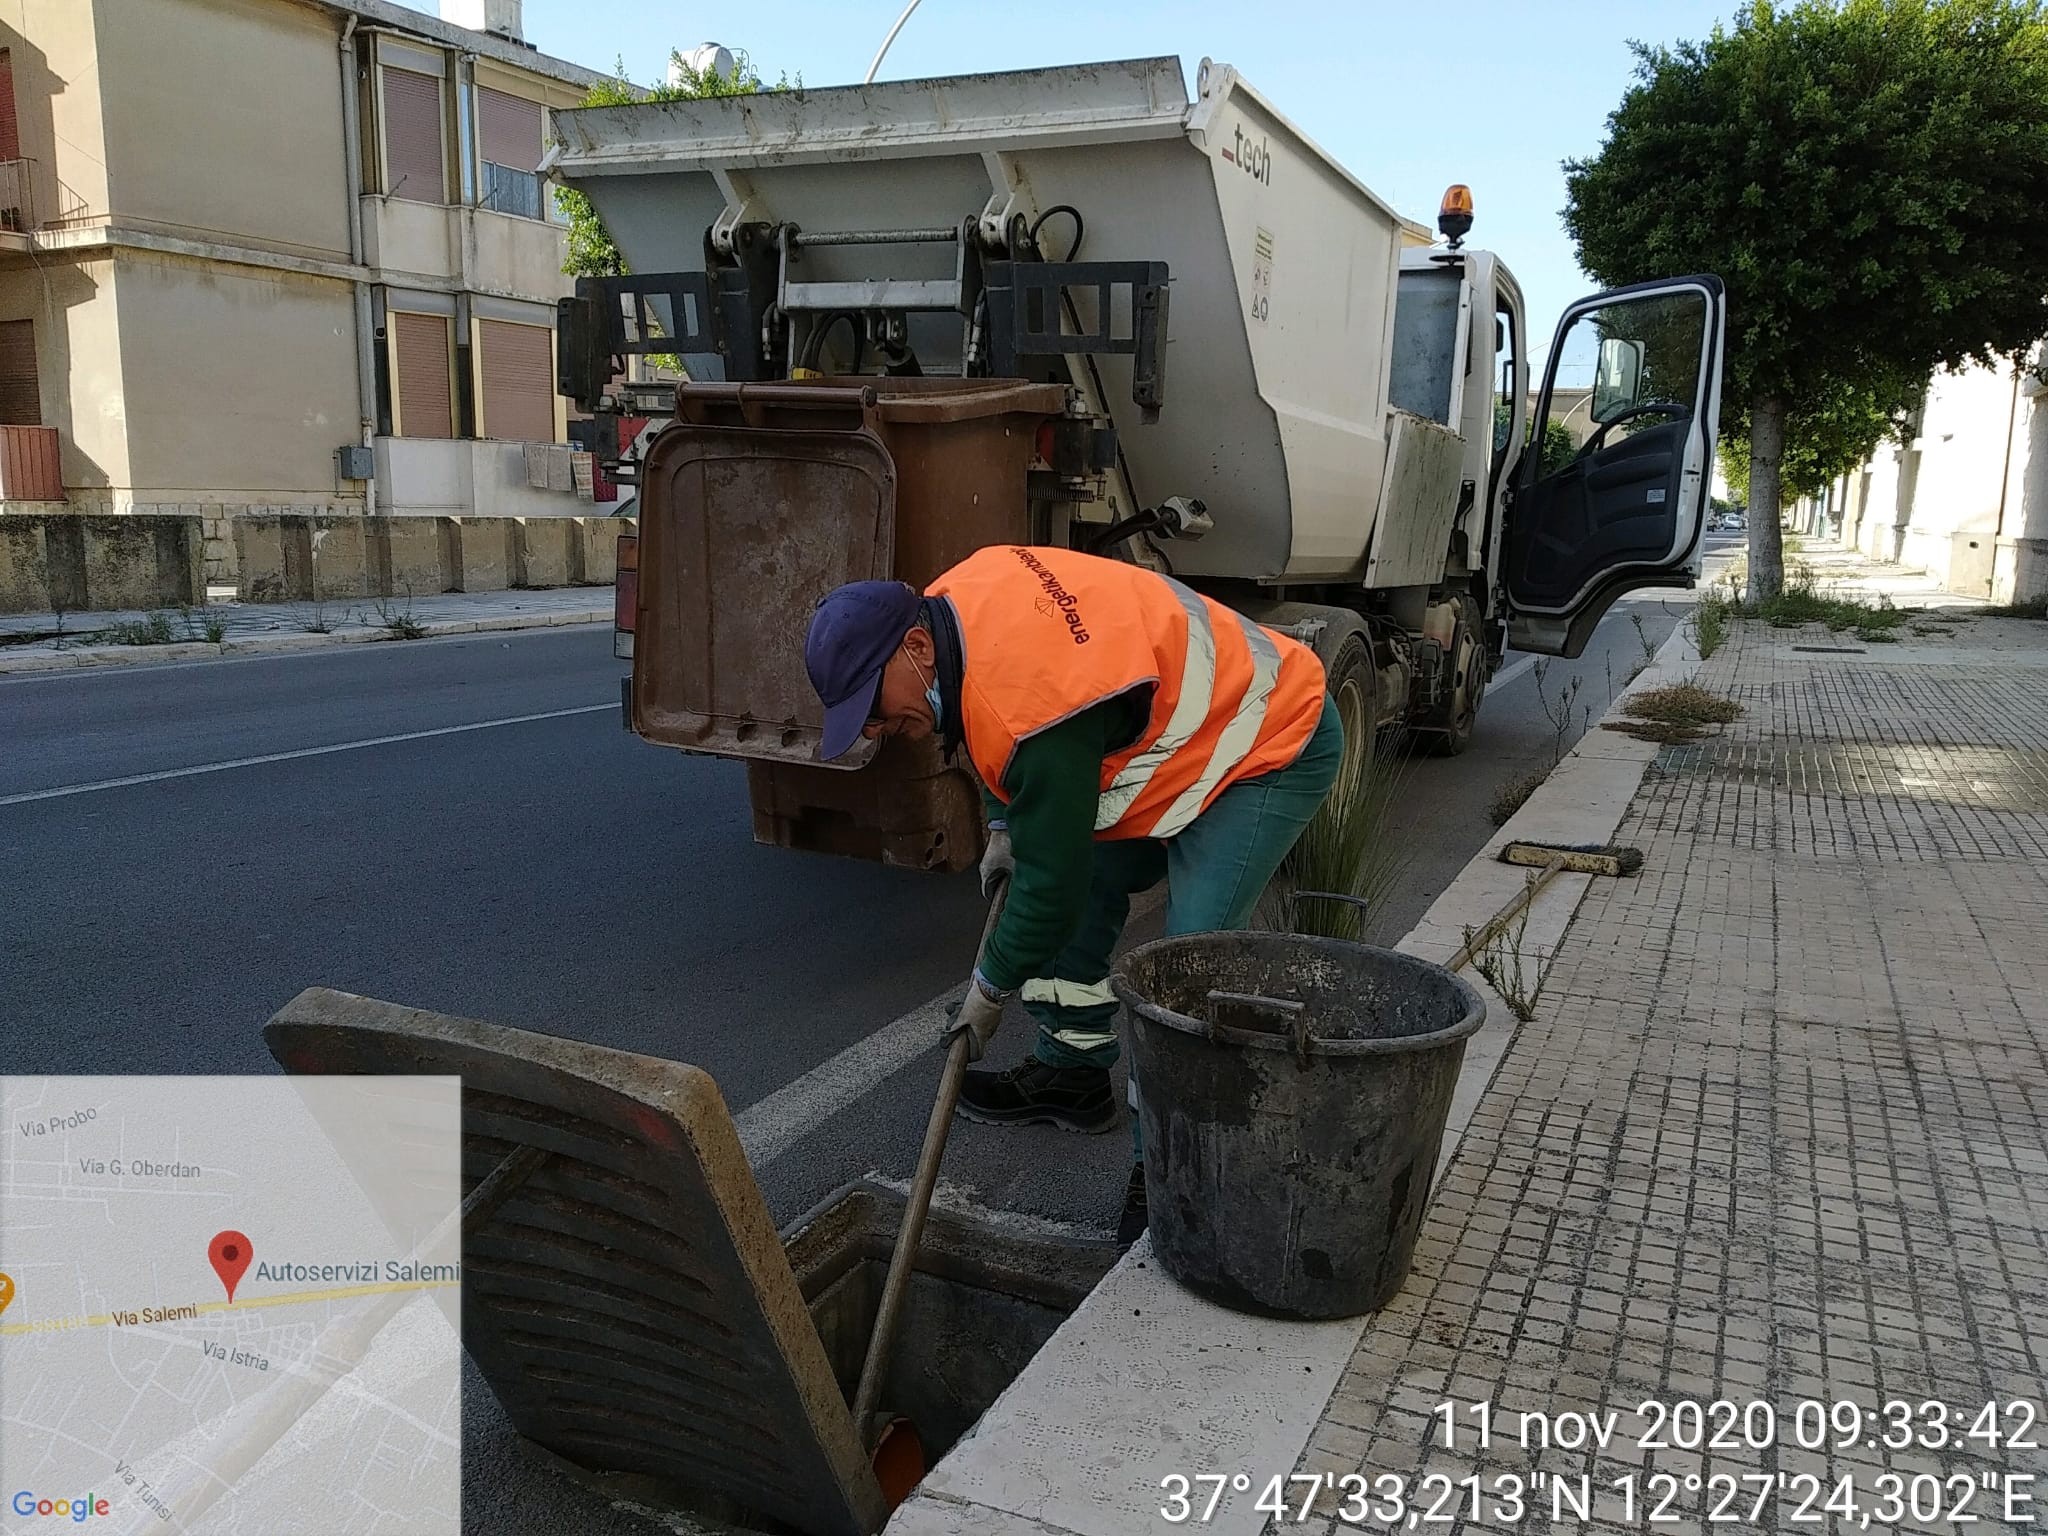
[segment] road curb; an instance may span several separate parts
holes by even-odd
[[[164,645],[100,645],[11,657],[0,654],[0,676],[111,666],[133,666],[285,653],[338,646],[401,642],[381,628],[340,632],[260,635],[246,640],[181,642]],[[610,622],[613,616],[610,602],[591,609],[421,623],[419,639],[476,633],[574,626]]]
[[[1372,1318],[1309,1324],[1253,1318],[1202,1301],[1160,1272],[1147,1237],[1135,1245],[888,1523],[887,1536],[1118,1536],[1159,1515],[1164,1477],[1247,1473],[1256,1487],[1293,1472]],[[1497,862],[1505,842],[1604,843],[1612,839],[1660,748],[1594,725],[1469,863],[1396,948],[1442,962],[1522,888],[1531,871]],[[1512,1041],[1517,1022],[1503,1001],[1468,971],[1488,1005],[1488,1021],[1469,1041],[1437,1172],[1445,1168]],[[1595,876],[1560,874],[1533,900],[1520,941],[1542,974]],[[1650,662],[1613,700],[1601,723],[1621,714],[1635,694],[1693,677],[1702,659],[1684,620]],[[1257,1536],[1267,1523],[1250,1498],[1231,1498],[1202,1526],[1207,1536]]]

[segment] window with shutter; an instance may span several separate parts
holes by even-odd
[[[11,49],[0,49],[0,162],[13,161],[21,158],[11,56]]]
[[[0,425],[41,425],[40,397],[32,320],[23,319],[0,322]]]
[[[433,76],[387,65],[382,68],[387,184],[389,195],[412,200],[435,203],[446,202],[446,164],[441,80]]]
[[[480,322],[481,435],[492,440],[555,442],[555,402],[551,330],[546,327],[487,319]]]
[[[397,435],[415,438],[450,438],[454,436],[450,357],[449,322],[447,317],[391,311],[388,319],[395,355],[394,377]]]
[[[533,219],[543,217],[544,190],[535,172],[543,155],[541,105],[486,87],[478,88],[479,147],[483,176],[480,204],[494,211]]]

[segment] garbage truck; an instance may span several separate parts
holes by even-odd
[[[1505,647],[1575,657],[1617,596],[1645,585],[1691,585],[1698,570],[1719,406],[1726,300],[1715,276],[1694,274],[1600,293],[1570,305],[1542,362],[1534,410],[1524,296],[1500,257],[1465,244],[1475,214],[1465,185],[1447,192],[1434,238],[1334,161],[1229,66],[1203,60],[1191,99],[1179,59],[1165,58],[563,111],[543,170],[592,200],[630,275],[580,279],[558,315],[558,377],[602,466],[636,490],[638,525],[619,551],[618,620],[624,723],[650,743],[745,760],[757,840],[941,871],[972,865],[984,836],[974,781],[930,740],[865,743],[835,764],[816,760],[823,715],[802,667],[803,637],[816,598],[842,581],[893,577],[921,586],[976,548],[997,543],[1069,546],[1146,565],[1313,645],[1357,753],[1392,727],[1443,754],[1463,750]],[[1583,412],[1567,462],[1545,457],[1542,422]],[[682,382],[648,382],[636,356],[678,364]]]

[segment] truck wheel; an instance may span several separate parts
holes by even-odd
[[[1437,756],[1459,756],[1470,744],[1490,671],[1482,619],[1475,599],[1468,593],[1461,598],[1461,617],[1452,647],[1453,681],[1446,728],[1429,734],[1430,750]]]
[[[1346,635],[1326,667],[1327,690],[1336,703],[1345,734],[1345,755],[1339,774],[1339,784],[1356,783],[1374,749],[1377,726],[1377,682],[1368,636],[1361,630]]]

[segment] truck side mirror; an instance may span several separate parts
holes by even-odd
[[[1600,341],[1590,414],[1596,422],[1605,422],[1638,403],[1645,351],[1644,343],[1639,340],[1607,336]]]

